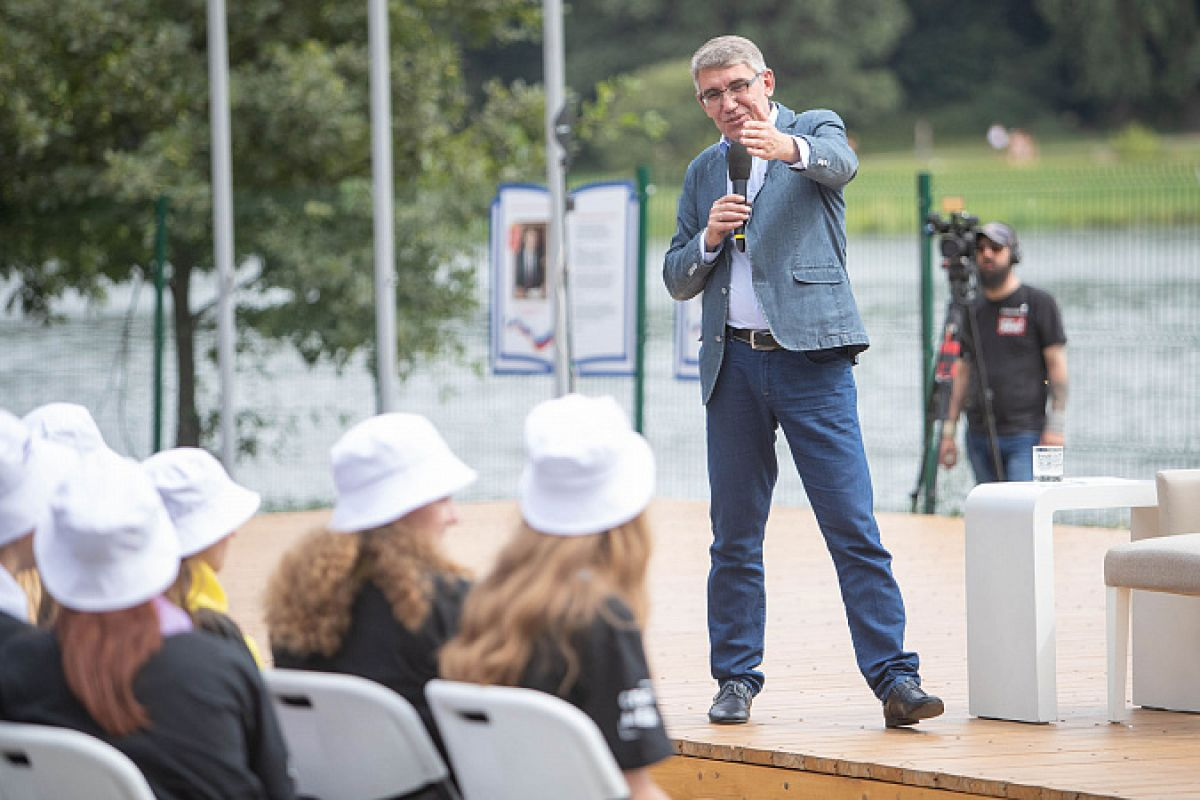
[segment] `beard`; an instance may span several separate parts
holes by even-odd
[[[999,287],[1005,283],[1012,271],[1012,265],[984,270],[979,270],[979,279],[984,288],[989,289],[994,289]]]

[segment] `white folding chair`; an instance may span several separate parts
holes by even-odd
[[[114,747],[96,738],[71,729],[22,723],[0,722],[0,800],[154,800],[154,796],[142,773],[130,759]]]
[[[324,800],[367,800],[404,795],[426,789],[435,796],[457,800],[459,796],[452,783],[446,763],[437,750],[418,713],[406,699],[378,683],[353,675],[274,669],[262,673],[279,719],[296,779],[297,797]]]
[[[529,689],[488,686],[434,679],[427,684],[425,692],[466,800],[623,800],[629,797],[629,788],[611,752],[593,720],[573,705],[549,694]]]

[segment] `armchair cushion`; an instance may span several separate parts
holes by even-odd
[[[1106,585],[1151,591],[1200,596],[1200,532],[1154,537],[1112,547],[1106,553],[1104,567]]]

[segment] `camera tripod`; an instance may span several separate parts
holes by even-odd
[[[924,440],[916,483],[910,495],[912,514],[917,512],[922,487],[925,487],[924,513],[934,513],[937,499],[937,468],[942,429],[948,412],[954,376],[960,367],[964,326],[969,326],[972,349],[972,371],[981,401],[990,454],[995,472],[1000,481],[1007,479],[1000,451],[993,407],[993,396],[982,351],[977,318],[970,310],[977,293],[977,276],[973,253],[963,252],[950,259],[946,267],[949,275],[950,295],[933,372],[925,393]]]

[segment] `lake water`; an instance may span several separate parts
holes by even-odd
[[[1063,309],[1069,344],[1071,387],[1066,456],[1066,475],[1111,475],[1145,479],[1164,467],[1200,467],[1200,230],[1029,233],[1023,239],[1027,262],[1017,268],[1024,281],[1053,291]],[[0,314],[0,405],[19,414],[51,400],[70,400],[90,407],[111,447],[126,454],[144,457],[151,449],[152,295],[149,288],[115,290],[105,308],[90,308],[69,297],[59,307],[65,321],[46,328]],[[849,243],[849,272],[873,344],[856,370],[864,435],[880,510],[907,510],[918,468],[922,412],[917,245],[912,237],[854,236]],[[257,455],[238,460],[237,479],[263,493],[269,508],[296,508],[328,504],[333,494],[327,459],[328,448],[346,427],[374,412],[374,386],[361,357],[340,374],[326,366],[309,369],[290,351],[278,348],[257,364],[241,357],[235,393],[236,407],[259,420]],[[548,376],[492,376],[486,368],[487,326],[485,309],[464,330],[469,363],[438,363],[421,367],[399,388],[398,407],[428,415],[463,459],[479,471],[480,480],[460,496],[467,500],[512,497],[522,461],[521,424],[531,405],[554,395],[554,380]],[[672,378],[672,302],[661,285],[661,242],[649,260],[645,431],[658,457],[658,493],[670,497],[707,498],[703,417],[697,382]],[[941,476],[939,511],[957,512],[972,484],[967,464]],[[631,409],[632,379],[579,379],[578,391],[611,394]],[[777,503],[807,504],[783,443]],[[168,346],[164,442],[170,444],[174,429],[174,356]],[[201,373],[203,409],[216,406],[216,370],[206,362]],[[940,327],[946,296],[945,279],[936,271],[935,327]],[[197,304],[211,296],[211,287],[197,287]],[[481,270],[480,298],[487,297],[486,270]]]

